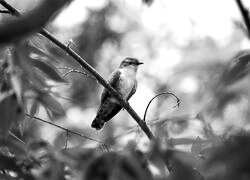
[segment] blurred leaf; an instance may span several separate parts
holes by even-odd
[[[169,145],[174,145],[172,146],[179,145],[185,145],[194,144],[196,140],[197,139],[189,138],[169,138],[167,142],[168,142]],[[210,140],[208,140],[200,139],[201,143],[208,143],[212,141]]]
[[[34,141],[31,141],[28,145],[28,149],[34,151],[41,150],[39,149],[45,148],[45,149],[49,147],[50,147],[50,145],[47,141],[43,140],[38,140]]]
[[[47,50],[48,48],[47,44],[45,43],[47,39],[44,37],[38,34],[37,34],[33,36],[25,43],[26,48],[30,51],[29,52],[37,55],[41,57],[45,57],[46,59],[55,60],[49,53]]]
[[[47,76],[51,79],[58,82],[66,82],[65,79],[62,78],[56,70],[56,68],[52,66],[52,65],[39,60],[36,60],[32,59],[32,64],[37,68],[40,70]]]
[[[225,141],[218,147],[213,149],[213,153],[210,153],[210,157],[207,161],[205,166],[206,170],[210,170],[211,175],[213,178],[220,177],[221,180],[248,179],[249,179],[250,175],[250,166],[249,168],[250,160],[250,137],[249,133],[245,132],[243,132],[236,135],[230,137]],[[215,170],[219,168],[221,169],[218,171]]]
[[[32,156],[31,163],[33,160],[35,164],[39,166],[38,172],[36,174],[38,178],[39,176],[39,180],[64,180],[65,178],[65,170],[64,172],[65,167],[65,163],[58,157],[60,157],[60,153],[58,153],[56,149],[50,143],[42,139],[40,140],[31,141],[28,145],[28,150],[30,154],[31,158]]]
[[[8,147],[9,151],[15,155],[15,156],[20,158],[21,157],[23,158],[27,156],[27,153],[25,144],[22,143],[18,141],[13,140],[9,138],[0,138],[0,147]]]
[[[27,48],[22,44],[17,44],[13,49],[13,62],[14,66],[18,67],[22,72],[23,80],[31,85],[36,87],[38,89],[44,89],[48,88],[48,86],[45,81],[44,77],[39,76],[36,71],[35,72],[32,63],[31,64],[32,59],[30,58],[30,54]]]
[[[89,164],[94,159],[101,153],[95,148],[89,148],[83,147],[85,148],[77,147],[72,147],[74,148],[70,148],[62,149],[58,156],[57,156],[60,161],[64,162],[69,165],[75,169],[82,171],[85,170],[85,169]]]
[[[16,95],[12,92],[13,93],[2,93],[0,96],[0,110],[1,116],[0,127],[0,131],[5,134],[6,134],[11,127],[12,125],[16,124],[20,121],[24,119],[24,113],[23,109],[18,103]]]
[[[55,115],[64,116],[65,114],[65,112],[63,108],[59,102],[54,98],[50,95],[46,93],[41,93],[39,97],[38,98],[41,103],[42,103],[45,108],[49,110]]]
[[[250,70],[250,51],[242,51],[241,53],[240,51],[230,63],[227,69],[224,73],[222,79],[222,81],[226,83],[226,84],[230,84],[235,82],[243,78],[247,75],[249,74]]]
[[[142,0],[142,2],[150,6],[153,2],[153,0]]]
[[[189,126],[189,121],[186,119],[178,119],[171,121],[166,125],[168,126],[170,131],[173,133],[178,134],[182,133],[186,128],[187,130],[188,124]]]
[[[201,175],[201,173],[195,168],[200,166],[197,159],[191,154],[179,151],[173,150],[167,150],[164,154],[164,160],[170,172],[169,179],[174,180],[184,180],[182,179],[189,180],[202,180],[206,179]]]
[[[197,155],[195,156],[199,155],[202,149],[202,145],[200,137],[198,136],[193,144],[192,143],[191,150],[192,154]]]
[[[32,104],[31,106],[29,115],[32,117],[35,115],[36,115],[37,111],[38,113],[39,107],[39,102],[38,102],[35,100]]]
[[[22,101],[23,91],[22,82],[20,76],[19,77],[16,73],[12,73],[11,76],[11,80],[10,78],[12,86],[12,87],[17,96],[18,102],[21,103]]]
[[[105,153],[99,157],[96,158],[88,167],[86,172],[85,179],[92,180],[114,180],[118,179],[123,180],[141,180],[145,179],[149,180],[151,179],[149,174],[141,167],[140,163],[138,163],[137,158],[132,155],[122,155],[118,153],[114,152],[108,152],[110,153]]]
[[[19,164],[18,164],[16,159],[12,157],[10,157],[0,154],[0,169],[4,170],[8,170],[12,171],[17,174],[17,179],[34,180],[34,177],[30,174],[26,173]]]
[[[227,105],[236,101],[240,98],[241,95],[240,92],[227,92],[225,88],[223,92],[222,90],[214,94],[214,95],[216,98],[214,100],[207,109],[212,114],[221,116],[222,115],[224,110]]]
[[[21,74],[22,70],[17,66],[15,64],[14,56],[12,56],[10,51],[7,51],[6,54],[6,62],[8,62],[9,70],[11,72],[7,75],[10,75],[10,80],[12,88],[17,96],[18,102],[20,103],[22,102],[23,90],[23,86],[21,78]]]
[[[190,153],[177,150],[171,149],[169,149],[162,152],[162,155],[164,159],[164,161],[171,171],[172,167],[172,161],[176,161],[176,160],[180,161],[184,164],[191,167],[195,168],[199,167],[200,163],[196,157],[192,154]]]

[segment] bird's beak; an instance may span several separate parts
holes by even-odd
[[[141,65],[145,63],[142,62],[140,62],[136,65]]]

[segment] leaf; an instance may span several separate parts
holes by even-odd
[[[27,173],[28,172],[25,172],[21,165],[18,164],[16,158],[12,157],[10,157],[0,154],[0,169],[4,170],[8,170],[13,171],[16,175],[17,177],[14,179],[20,179],[31,180],[35,180],[35,179],[32,175]]]
[[[145,179],[150,180],[152,179],[148,173],[141,166],[136,157],[129,155],[120,154],[115,152],[107,152],[109,153],[105,153],[93,160],[86,170],[85,179],[92,180],[117,180],[115,179],[124,180],[143,180]]]
[[[39,103],[35,100],[31,106],[29,115],[32,117],[38,112],[39,108]]]
[[[21,103],[22,101],[22,97],[23,91],[22,82],[20,76],[16,75],[18,74],[13,74],[12,72],[11,76],[11,80],[10,78],[12,86],[12,87],[15,92],[17,96],[18,102]]]
[[[199,155],[202,149],[201,137],[200,139],[199,135],[194,142],[191,147],[191,153],[197,156],[198,155]]]
[[[204,169],[206,169],[206,171],[212,172],[216,172],[216,175],[215,173],[211,176],[210,174],[211,179],[219,179],[215,177],[222,177],[221,180],[226,180],[245,179],[249,179],[249,174],[250,170],[249,166],[250,162],[249,154],[250,150],[250,136],[249,132],[245,131],[239,133],[229,137],[217,147],[214,147],[213,151],[211,151],[210,155],[206,162]]]
[[[188,166],[195,167],[195,168],[199,167],[200,163],[197,158],[190,153],[176,150],[172,149],[170,149],[166,150],[163,154],[163,158],[166,164],[167,165],[171,165],[173,161],[180,161],[184,164]]]
[[[30,54],[27,48],[22,44],[17,44],[13,49],[13,62],[14,66],[18,67],[22,72],[22,78],[24,79],[23,81],[28,83],[33,86],[34,86],[38,89],[44,89],[48,88],[48,86],[45,81],[45,78],[40,75],[35,71],[34,72],[34,68],[32,64],[32,60],[29,54]]]
[[[50,148],[50,146],[49,142],[48,142],[44,140],[35,140],[37,141],[33,141],[29,142],[28,146],[28,150],[33,151],[41,150],[42,149],[46,149]]]
[[[32,63],[34,66],[34,67],[39,69],[40,70],[47,76],[51,79],[58,82],[66,82],[65,79],[62,78],[56,70],[56,68],[54,67],[52,67],[52,65],[39,60],[36,60],[32,59]]]
[[[16,162],[15,158],[2,155],[1,153],[0,155],[0,169],[6,169],[11,170],[15,172],[21,172],[21,167],[16,164]]]
[[[30,53],[31,53],[35,54],[41,57],[46,57],[44,58],[49,59],[55,61],[57,60],[51,55],[50,54],[47,49],[48,49],[48,44],[44,42],[47,40],[47,39],[42,36],[41,37],[38,33],[37,35],[31,37],[26,43],[27,44],[25,44]]]
[[[224,72],[222,81],[227,84],[231,84],[243,78],[248,74],[249,74],[250,70],[250,52],[248,51],[242,51],[244,52],[239,52],[236,56],[230,63],[227,70]]]
[[[87,167],[91,161],[97,157],[98,155],[98,150],[95,148],[90,148],[75,146],[76,147],[68,148],[64,149],[60,148],[61,150],[57,157],[58,157],[59,161],[64,162],[69,165],[74,166],[74,168],[79,170],[81,171]]]
[[[56,115],[64,116],[65,114],[65,112],[63,108],[59,102],[54,98],[50,95],[46,93],[43,93],[39,98],[39,99],[46,109],[48,109],[53,113]]]
[[[182,179],[189,180],[204,180],[204,178],[201,174],[201,173],[195,168],[200,166],[197,160],[192,154],[175,150],[166,150],[166,152],[164,154],[164,160],[170,172],[169,179],[178,180],[184,180]]]
[[[15,66],[13,62],[15,60],[12,60],[13,56],[11,56],[8,52],[7,59],[8,57],[8,62],[11,62],[10,65],[11,72],[10,76],[10,80],[12,87],[15,92],[15,93],[17,96],[18,102],[20,103],[22,102],[23,90],[23,84],[21,78],[21,72],[20,74],[21,70],[20,71],[19,67]]]
[[[19,141],[14,141],[13,139],[7,138],[0,138],[0,147],[8,147],[9,151],[15,155],[16,156],[25,158],[23,157],[27,156],[26,148],[25,144],[24,144]]]
[[[149,6],[153,3],[153,0],[143,0],[141,1]]]
[[[12,125],[16,124],[20,121],[24,119],[24,113],[23,109],[18,103],[16,95],[12,92],[13,93],[10,92],[6,93],[1,94],[0,99],[0,115],[1,119],[0,124],[0,132],[6,134],[11,127]]]

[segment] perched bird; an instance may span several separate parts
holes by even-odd
[[[140,65],[144,63],[138,61],[138,59],[134,58],[130,58],[128,57],[121,62],[119,68],[114,71],[110,76],[108,82],[124,99],[124,100],[128,101],[135,92],[136,92],[137,84],[136,76],[138,67]],[[100,130],[104,125],[104,123],[108,121],[116,115],[122,108],[122,107],[116,99],[105,89],[104,89],[102,94],[101,97],[101,104],[99,108],[96,116],[91,125],[91,127],[97,129],[95,130]]]

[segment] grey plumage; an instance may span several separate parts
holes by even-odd
[[[143,64],[136,59],[134,58],[125,58],[121,63],[118,69],[113,72],[110,76],[108,82],[111,86],[121,94],[124,99],[128,101],[136,91],[137,85],[136,74],[138,66],[138,65]],[[96,129],[97,130],[101,129],[104,125],[104,123],[108,121],[116,115],[122,108],[122,107],[117,100],[113,97],[111,95],[105,88],[101,96],[101,104],[97,112],[97,114],[91,125],[91,127]]]

